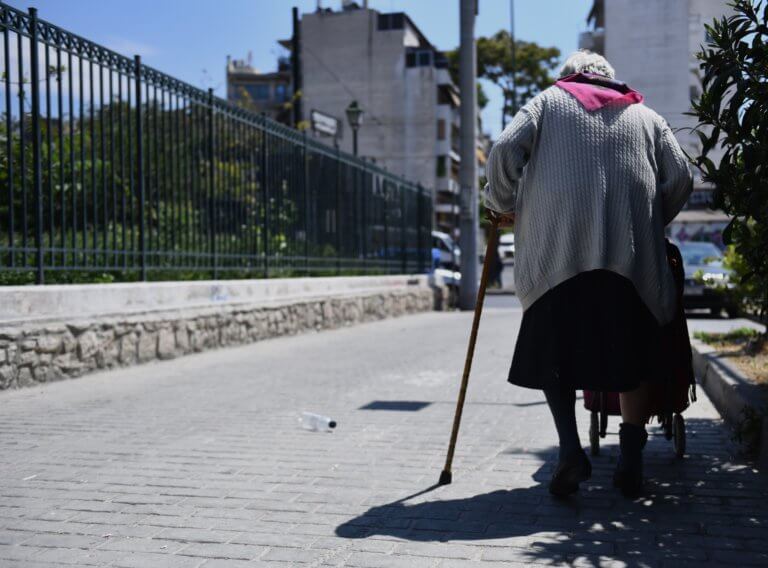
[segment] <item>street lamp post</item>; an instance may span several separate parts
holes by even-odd
[[[347,119],[352,130],[353,136],[353,155],[358,156],[358,130],[362,123],[363,111],[359,106],[356,100],[353,100],[346,109]]]

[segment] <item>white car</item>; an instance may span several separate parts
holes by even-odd
[[[505,233],[499,236],[498,253],[499,257],[502,261],[511,263],[514,262],[515,245],[515,237],[514,233]]]
[[[438,266],[442,268],[447,268],[451,270],[458,270],[460,265],[460,250],[453,239],[447,233],[436,231],[432,231],[432,244],[433,254],[437,253],[439,256]]]

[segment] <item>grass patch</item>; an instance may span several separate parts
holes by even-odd
[[[697,331],[694,332],[694,338],[711,345],[721,343],[746,343],[759,339],[762,334],[758,331],[752,328],[742,327],[723,333],[717,333]]]
[[[718,355],[733,362],[742,373],[757,384],[762,385],[768,388],[768,342],[765,334],[750,328],[738,328],[725,333],[693,332],[695,338],[713,347],[718,351]]]

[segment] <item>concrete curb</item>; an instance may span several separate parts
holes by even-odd
[[[743,420],[743,413],[747,408],[756,411],[760,417],[760,433],[757,451],[757,466],[764,471],[768,471],[768,421],[765,417],[766,406],[764,393],[728,361],[718,356],[716,350],[700,341],[692,339],[694,371],[699,383],[723,418],[730,426],[735,427]]]

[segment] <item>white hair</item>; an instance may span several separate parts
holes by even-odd
[[[611,79],[615,79],[615,70],[603,56],[585,49],[582,49],[571,54],[566,60],[560,70],[560,77],[564,77],[576,73],[589,73],[603,76]]]

